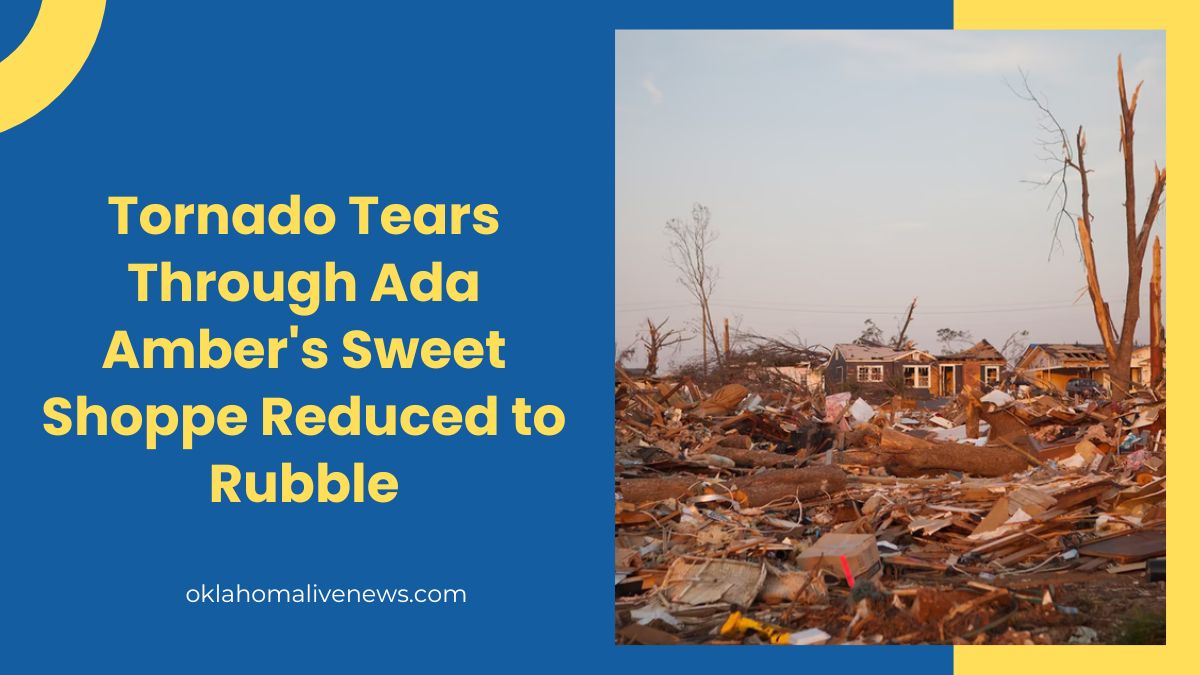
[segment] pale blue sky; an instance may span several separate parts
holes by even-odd
[[[1118,148],[1117,53],[1123,53],[1129,85],[1145,79],[1135,125],[1139,220],[1147,202],[1154,161],[1165,162],[1165,45],[1163,32],[621,31],[616,40],[616,342],[628,346],[647,315],[681,324],[697,314],[669,265],[663,224],[671,217],[687,217],[696,200],[708,206],[720,237],[709,255],[721,272],[713,303],[717,317],[741,315],[743,328],[770,335],[797,331],[811,342],[828,345],[854,339],[869,316],[891,333],[897,316],[914,295],[920,298],[912,333],[923,347],[936,349],[935,330],[944,327],[969,330],[998,344],[1014,330],[1028,329],[1034,342],[1098,341],[1074,235],[1064,228],[1061,247],[1048,261],[1053,213],[1046,208],[1052,192],[1020,182],[1047,176],[1053,167],[1038,160],[1038,111],[1009,91],[1022,67],[1065,127],[1087,129],[1096,250],[1103,288],[1119,324],[1126,274],[1121,158]],[[1165,242],[1165,208],[1154,230]],[[1069,208],[1079,211],[1076,180]],[[1145,318],[1137,337],[1146,340]]]

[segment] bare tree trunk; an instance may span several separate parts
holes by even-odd
[[[647,317],[647,322],[649,334],[649,340],[646,347],[647,355],[647,364],[645,370],[645,375],[652,376],[656,374],[657,370],[658,356],[660,340],[657,326]]]
[[[724,365],[724,360],[722,357],[710,307],[709,306],[708,298],[706,297],[704,302],[705,306],[707,337],[711,344],[717,368],[719,371]]]
[[[1116,358],[1116,340],[1107,304],[1104,300],[1100,289],[1088,219],[1081,217],[1078,220],[1080,245],[1083,252],[1088,290],[1092,300],[1096,323],[1101,336],[1107,360],[1112,361]]]
[[[1153,265],[1149,291],[1150,313],[1150,378],[1149,385],[1156,386],[1162,378],[1164,366],[1163,347],[1161,297],[1161,243],[1156,235],[1153,245]]]
[[[718,273],[717,269],[708,263],[706,257],[707,250],[717,237],[717,233],[710,228],[710,210],[697,202],[693,207],[691,223],[675,218],[667,222],[666,228],[670,241],[669,249],[671,262],[680,273],[679,281],[695,299],[701,310],[699,333],[702,345],[702,365],[704,376],[708,376],[708,347],[712,346],[718,367],[722,361],[710,309],[710,299]]]
[[[1118,56],[1118,86],[1121,109],[1121,148],[1124,162],[1125,184],[1125,204],[1128,274],[1123,321],[1115,357],[1110,360],[1110,378],[1114,387],[1113,397],[1119,401],[1128,395],[1131,375],[1131,361],[1134,335],[1140,315],[1140,297],[1143,263],[1151,229],[1161,204],[1162,192],[1165,186],[1165,171],[1155,167],[1155,179],[1146,213],[1139,230],[1136,212],[1136,193],[1134,171],[1134,120],[1141,83],[1136,86],[1131,99],[1127,97],[1122,61]]]
[[[1082,214],[1078,220],[1080,245],[1085,264],[1087,285],[1107,360],[1111,365],[1117,357],[1117,337],[1107,302],[1104,301],[1099,283],[1092,238],[1092,220],[1090,212],[1090,194],[1085,156],[1087,143],[1086,135],[1080,126],[1076,136],[1077,162],[1076,168],[1080,176],[1081,184],[1081,202]]]
[[[1124,398],[1129,392],[1133,335],[1140,312],[1140,298],[1142,267],[1144,250],[1137,246],[1136,189],[1134,170],[1133,138],[1134,134],[1133,117],[1141,84],[1135,89],[1131,103],[1127,98],[1122,62],[1118,56],[1118,86],[1121,109],[1121,149],[1124,163],[1125,201],[1128,276],[1123,321],[1115,357],[1110,359],[1109,376],[1113,385],[1115,398]]]
[[[707,377],[708,373],[709,358],[708,354],[711,347],[715,364],[718,370],[722,367],[723,363],[707,294],[703,294],[699,303],[701,307],[701,324],[699,329],[702,346],[703,374]]]

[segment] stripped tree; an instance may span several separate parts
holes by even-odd
[[[1053,153],[1048,158],[1059,167],[1043,184],[1056,186],[1055,195],[1061,199],[1055,223],[1055,240],[1061,220],[1075,220],[1078,241],[1085,268],[1087,288],[1109,366],[1108,370],[1114,399],[1124,399],[1129,393],[1134,335],[1140,315],[1140,296],[1144,261],[1152,227],[1163,204],[1166,179],[1166,169],[1154,166],[1154,181],[1147,206],[1139,224],[1134,171],[1134,118],[1142,82],[1135,87],[1132,97],[1128,97],[1121,57],[1117,58],[1117,79],[1120,108],[1120,149],[1124,160],[1125,216],[1128,272],[1123,317],[1118,333],[1100,287],[1093,245],[1093,217],[1089,209],[1090,194],[1086,164],[1087,139],[1083,127],[1079,127],[1072,140],[1041,98],[1033,92],[1023,72],[1024,91],[1016,95],[1035,104],[1043,116],[1042,130],[1052,136],[1042,140],[1043,147]],[[1077,216],[1069,210],[1068,188],[1071,175],[1078,175],[1080,190],[1080,209]]]
[[[666,230],[669,240],[669,259],[679,273],[678,282],[684,286],[697,302],[700,312],[699,331],[702,343],[703,373],[708,375],[708,348],[712,348],[718,368],[723,362],[710,309],[710,300],[718,275],[718,270],[707,261],[707,251],[719,235],[710,226],[710,213],[707,207],[697,203],[693,205],[691,221],[673,218],[666,223]]]

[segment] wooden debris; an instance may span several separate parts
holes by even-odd
[[[961,400],[941,410],[918,410],[910,400],[864,414],[851,426],[849,396],[815,403],[808,391],[721,387],[708,396],[692,382],[636,378],[617,374],[616,523],[618,642],[643,644],[754,641],[758,633],[721,636],[719,630],[733,613],[798,636],[811,628],[834,643],[878,639],[890,643],[1056,641],[1026,626],[1066,624],[1061,584],[1126,579],[1165,553],[1165,432],[1157,421],[1165,417],[1164,385],[1117,406],[1084,405],[1045,395],[1028,398],[993,396],[979,407],[980,419],[990,425],[988,446],[970,443],[961,426],[968,413]],[[843,552],[857,582],[853,592],[841,581]],[[1022,630],[1014,634],[1005,621],[1020,615]],[[1046,579],[1052,579],[1054,592],[1043,607]],[[839,539],[855,546],[832,546]]]
[[[763,565],[740,561],[715,559],[693,560],[678,558],[671,566],[662,584],[662,592],[672,602],[690,605],[700,605],[723,602],[742,607],[750,606],[758,595],[766,578],[766,570]]]

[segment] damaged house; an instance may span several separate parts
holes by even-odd
[[[1135,349],[1132,354],[1131,367],[1131,382],[1145,386],[1151,386],[1151,348],[1148,346],[1143,346]],[[1163,353],[1163,366],[1165,370],[1166,361],[1164,344]]]
[[[1107,374],[1108,362],[1103,346],[1097,345],[1069,344],[1031,344],[1018,361],[1016,368],[1023,378],[1035,384],[1061,392],[1065,392],[1068,381],[1078,378],[1090,378],[1107,385]]]
[[[936,358],[928,353],[917,349],[900,350],[879,346],[868,346],[853,344],[839,344],[834,347],[825,371],[826,390],[830,393],[850,391],[858,395],[876,399],[897,394],[910,398],[924,400],[932,397],[935,378]]]
[[[981,390],[986,390],[999,384],[1008,361],[1001,352],[984,339],[967,349],[956,353],[939,356],[937,360],[936,381],[932,387],[934,396],[955,396],[965,387]]]

